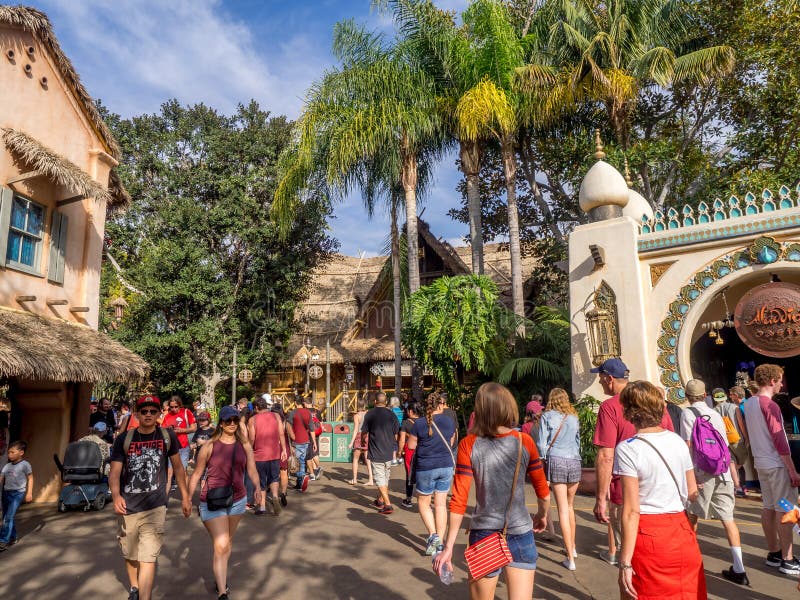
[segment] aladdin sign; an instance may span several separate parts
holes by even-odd
[[[772,282],[752,289],[740,300],[735,310],[734,321],[737,332],[742,340],[752,349],[767,356],[780,358],[791,357],[800,354],[800,286],[781,282]]]

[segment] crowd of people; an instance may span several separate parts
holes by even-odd
[[[665,401],[665,390],[647,381],[631,381],[624,361],[613,357],[594,370],[608,398],[599,405],[593,443],[597,448],[595,518],[608,526],[608,548],[600,558],[618,567],[621,598],[707,598],[705,572],[696,534],[699,520],[720,520],[730,548],[731,565],[720,574],[734,584],[749,585],[734,511],[737,497],[746,497],[757,481],[760,488],[766,565],[786,575],[800,575],[800,564],[793,555],[791,524],[782,522],[786,509],[780,499],[796,502],[800,477],[791,456],[782,408],[773,400],[785,384],[782,368],[768,363],[755,368],[751,388],[707,391],[704,382],[694,378],[685,384],[686,409]],[[580,422],[567,391],[554,387],[545,398],[535,394],[526,405],[522,420],[512,392],[495,382],[479,387],[465,437],[459,441],[458,421],[445,392],[429,393],[421,402],[375,393],[372,408],[360,399],[354,418],[352,476],[348,483],[357,486],[361,460],[366,463],[368,484],[377,488],[373,505],[379,514],[390,516],[395,510],[389,485],[392,467],[403,465],[405,473],[402,507],[417,510],[426,535],[425,554],[433,557],[433,568],[446,581],[453,568],[453,554],[473,483],[476,489],[466,554],[471,599],[493,599],[500,572],[505,572],[510,600],[531,598],[538,556],[535,536],[554,534],[552,514],[557,514],[564,554],[563,569],[578,570],[574,500],[582,475]],[[237,527],[245,511],[278,517],[288,505],[288,489],[303,493],[323,472],[318,458],[322,421],[310,397],[303,397],[289,414],[267,394],[220,409],[216,425],[201,407],[185,408],[177,395],[162,403],[156,395],[145,395],[115,412],[106,398],[92,404],[89,434],[81,439],[100,445],[114,508],[120,520],[118,537],[129,580],[129,600],[151,599],[170,490],[179,492],[184,517],[193,513],[192,499],[199,486],[198,513],[213,546],[213,572],[218,599],[228,600],[228,564]],[[25,458],[25,442],[12,442],[0,478],[4,511],[0,537],[0,551],[17,541],[13,518],[20,503],[30,500],[34,477]],[[532,518],[525,503],[524,480],[531,482],[538,507]]]

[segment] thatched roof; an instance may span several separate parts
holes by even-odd
[[[71,161],[48,148],[35,139],[23,132],[9,128],[0,128],[2,139],[8,149],[27,165],[43,174],[49,179],[87,197],[112,201],[111,196],[107,190]]]
[[[144,360],[107,336],[87,326],[10,309],[0,308],[0,376],[53,381],[94,382],[132,382],[145,379],[150,369]]]
[[[109,176],[109,186],[108,190],[112,200],[108,207],[114,210],[119,210],[127,208],[131,202],[131,196],[125,188],[116,170],[112,169]]]
[[[44,13],[32,7],[0,5],[0,23],[25,30],[33,35],[47,50],[52,57],[61,75],[73,92],[84,112],[99,136],[107,146],[111,155],[118,161],[121,155],[120,148],[116,140],[102,118],[91,97],[83,85],[71,62],[61,49],[48,18]]]
[[[349,360],[354,363],[368,363],[394,360],[395,356],[394,341],[391,336],[384,336],[380,338],[361,338],[345,342],[341,345]],[[410,355],[405,349],[401,347],[401,357],[405,359],[411,358]]]

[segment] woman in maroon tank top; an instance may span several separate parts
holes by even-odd
[[[234,407],[226,406],[220,410],[219,423],[209,442],[203,445],[198,453],[196,467],[189,484],[189,492],[192,496],[207,467],[207,473],[202,485],[199,510],[201,519],[213,541],[213,568],[219,600],[228,600],[227,574],[228,564],[232,549],[232,540],[240,520],[245,511],[247,495],[244,483],[245,469],[255,489],[254,500],[259,504],[261,492],[252,447],[244,435],[239,425],[240,419],[238,411]],[[218,510],[209,510],[205,497],[210,488],[233,486],[233,504],[229,508]]]

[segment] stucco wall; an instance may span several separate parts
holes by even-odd
[[[105,148],[47,54],[29,33],[0,27],[0,88],[4,100],[0,104],[0,127],[7,127],[24,132],[52,150],[73,162],[102,185],[107,186],[109,173],[115,161],[105,153]],[[49,259],[50,227],[57,201],[74,196],[76,192],[52,184],[42,177],[13,184],[14,190],[45,206],[47,210],[44,239],[38,265],[41,277],[9,269],[0,269],[0,304],[18,309],[22,308],[49,317],[55,316],[97,327],[98,319],[98,297],[106,207],[104,201],[87,199],[58,208],[69,220],[64,285],[49,284],[46,277]],[[15,164],[13,156],[2,146],[0,150],[0,185],[30,169],[26,165]],[[22,306],[15,301],[16,295],[35,295],[37,300]],[[53,307],[47,305],[47,299],[67,299],[69,305]],[[69,307],[89,307],[89,313],[71,313]],[[9,49],[14,49],[15,57],[13,63],[5,56]],[[25,51],[28,46],[34,46],[33,58]],[[31,76],[23,70],[26,64],[31,64]],[[41,84],[41,77],[47,77],[47,86]]]

